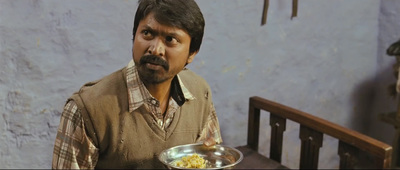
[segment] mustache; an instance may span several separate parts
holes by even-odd
[[[165,70],[169,70],[169,64],[164,60],[160,57],[155,55],[144,55],[146,56],[142,56],[139,62],[140,62],[141,65],[143,65],[147,63],[156,64],[162,66]]]

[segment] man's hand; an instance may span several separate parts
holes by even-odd
[[[212,137],[210,137],[206,139],[203,143],[204,145],[208,147],[213,146],[217,143],[216,142],[214,138]]]

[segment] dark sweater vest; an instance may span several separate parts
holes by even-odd
[[[208,85],[205,80],[189,70],[185,69],[179,73],[179,75],[186,88],[194,95],[195,99],[187,101],[176,111],[175,116],[171,124],[165,131],[158,127],[150,113],[147,112],[144,104],[130,114],[128,110],[128,94],[126,84],[126,67],[97,81],[85,84],[81,89],[70,98],[76,102],[84,120],[87,135],[91,138],[96,147],[99,148],[99,157],[96,168],[101,169],[105,168],[109,169],[130,168],[166,168],[157,160],[157,155],[163,150],[170,147],[183,144],[195,143],[198,138],[207,120],[210,110],[212,96]]]

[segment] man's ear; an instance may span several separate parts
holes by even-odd
[[[191,54],[189,56],[187,60],[186,65],[192,62],[194,58],[198,52],[199,51],[196,51]]]

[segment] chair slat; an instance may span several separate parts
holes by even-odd
[[[340,158],[340,163],[339,168],[342,169],[354,169],[356,164],[357,164],[358,160],[356,155],[358,155],[359,151],[359,149],[342,141],[339,141],[338,152],[338,154]]]
[[[249,116],[248,129],[247,146],[248,146],[254,150],[258,150],[259,137],[260,115],[260,109],[254,107],[250,101],[249,106]]]
[[[270,119],[271,133],[270,152],[270,159],[272,159],[280,163],[281,162],[282,154],[283,133],[286,129],[286,119],[279,116],[275,114],[271,113],[270,114]]]
[[[319,150],[322,145],[322,141],[323,135],[322,133],[314,130],[303,125],[300,125],[300,131],[301,147],[300,168],[301,169],[318,169]]]
[[[391,164],[392,158],[390,157],[385,157],[387,158],[383,157],[375,156],[375,161],[376,167],[383,167],[383,169],[391,169],[392,163]]]

